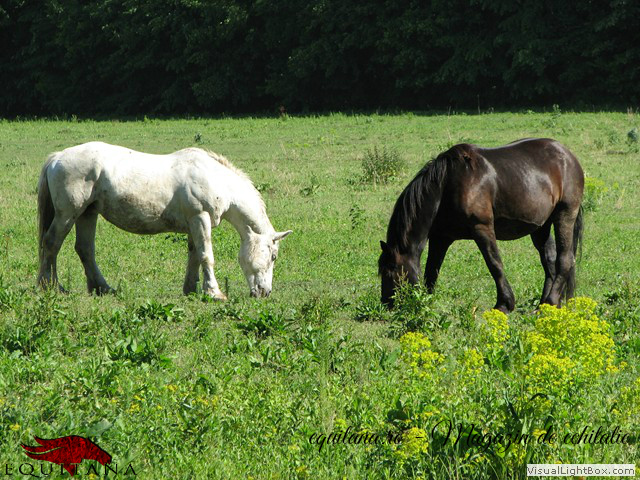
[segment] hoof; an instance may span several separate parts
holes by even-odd
[[[228,299],[226,295],[220,291],[208,291],[204,293],[214,300],[219,301],[227,301]]]
[[[57,291],[58,293],[65,294],[70,293],[66,289],[61,286],[57,281],[50,281],[42,279],[41,278],[38,282],[39,287],[43,290],[49,290],[53,289]]]
[[[513,311],[514,310],[514,306],[513,308],[509,308],[505,305],[495,305],[493,309],[498,310],[507,315]]]
[[[107,285],[102,287],[90,288],[89,291],[90,294],[95,294],[98,296],[106,295],[111,294],[116,294],[116,290],[108,285]]]

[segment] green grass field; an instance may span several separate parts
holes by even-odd
[[[541,442],[510,446],[498,434],[580,433],[585,426],[612,430],[615,426],[640,438],[640,220],[640,145],[630,131],[640,126],[640,116],[632,113],[567,113],[557,110],[547,113],[495,113],[480,115],[335,115],[304,117],[120,121],[0,121],[0,468],[31,462],[39,475],[40,462],[26,458],[19,444],[35,444],[33,437],[51,438],[72,435],[90,436],[114,457],[120,476],[130,463],[140,478],[525,478],[527,463],[633,463],[640,457],[636,441],[602,445]],[[594,313],[575,313],[557,323],[549,313],[546,330],[536,311],[544,274],[529,238],[500,244],[503,261],[517,300],[516,311],[508,317],[508,335],[500,318],[481,315],[495,303],[495,286],[474,242],[455,242],[445,260],[435,295],[407,291],[404,306],[393,314],[380,309],[377,259],[393,204],[403,188],[424,163],[457,142],[494,146],[531,136],[555,137],[580,158],[587,178],[584,247],[578,270],[578,293],[599,303]],[[248,174],[263,195],[274,228],[295,231],[281,245],[270,299],[251,299],[237,259],[239,237],[226,222],[213,231],[216,276],[231,300],[223,304],[181,295],[187,248],[185,235],[136,236],[117,229],[102,219],[97,223],[97,261],[107,281],[119,290],[116,296],[88,296],[82,266],[73,249],[74,232],[67,238],[57,262],[61,281],[69,295],[37,291],[36,184],[46,154],[93,139],[154,153],[166,153],[194,145],[223,154]],[[406,163],[400,174],[383,184],[366,183],[361,159],[374,148],[398,153]],[[342,432],[351,427],[350,432],[395,433],[399,443],[372,445],[316,444],[309,436]],[[441,421],[475,427],[485,443],[445,440],[431,431]],[[84,461],[79,472],[85,475],[90,462]],[[539,357],[539,348],[556,356]]]

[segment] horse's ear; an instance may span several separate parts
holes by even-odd
[[[477,162],[475,154],[472,152],[466,153],[466,151],[463,155],[463,158],[467,167],[473,170],[475,170],[477,166]]]
[[[284,232],[276,232],[273,238],[273,242],[279,241],[281,240],[293,232],[292,230],[288,230]]]

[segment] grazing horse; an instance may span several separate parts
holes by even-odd
[[[381,241],[382,252],[379,259],[379,273],[381,277],[382,302],[392,306],[396,288],[401,281],[418,284],[420,276],[420,258],[428,239],[429,245],[425,271],[425,281],[428,291],[433,291],[445,254],[454,240],[473,239],[481,252],[497,287],[497,300],[495,308],[507,313],[515,309],[515,297],[505,275],[496,240],[511,240],[530,235],[546,274],[540,302],[558,306],[562,297],[571,298],[575,289],[575,257],[583,226],[581,205],[584,185],[584,174],[578,160],[565,146],[552,139],[524,139],[496,148],[485,148],[468,144],[455,145],[424,166],[397,199],[388,227],[386,242]],[[553,224],[555,241],[550,231]]]
[[[62,243],[74,224],[76,228],[75,249],[83,264],[89,292],[100,294],[112,291],[102,275],[95,261],[95,233],[98,214],[121,229],[138,234],[154,234],[164,232],[179,232],[188,234],[188,260],[183,289],[184,294],[195,292],[201,266],[203,271],[202,292],[216,299],[226,299],[214,276],[211,231],[224,218],[233,225],[241,237],[241,245],[238,259],[248,283],[251,297],[269,296],[272,288],[273,267],[278,251],[279,242],[292,231],[276,232],[267,216],[262,198],[247,176],[220,155],[197,148],[189,148],[165,155],[153,155],[99,142],[91,142],[51,154],[42,169],[38,189],[39,239],[40,269],[38,283],[43,287],[58,286],[56,259]]]

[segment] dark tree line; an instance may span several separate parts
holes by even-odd
[[[352,2],[341,0],[0,0],[0,115],[191,113],[271,111],[284,104],[288,111],[389,108],[416,109],[439,108],[514,107],[527,105],[636,106],[640,100],[640,0],[620,0],[569,2],[562,0],[515,1],[509,0],[364,0]]]

